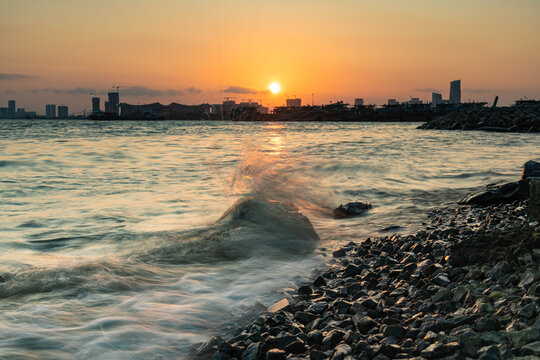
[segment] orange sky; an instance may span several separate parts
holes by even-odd
[[[356,97],[363,97],[368,103],[383,104],[388,97],[406,101],[411,96],[429,100],[433,89],[440,90],[447,99],[450,80],[462,79],[463,100],[471,99],[491,101],[496,93],[506,105],[519,97],[540,98],[540,0],[463,0],[445,1],[423,0],[252,1],[104,0],[83,1],[63,0],[0,0],[0,31],[2,51],[0,57],[0,106],[6,106],[7,99],[16,99],[18,107],[44,112],[44,103],[68,104],[74,112],[90,107],[90,89],[103,93],[115,85],[138,86],[120,90],[121,100],[134,103],[151,101],[192,103],[221,102],[225,96],[241,99],[261,99],[263,104],[280,105],[287,96],[297,95],[310,104],[313,92],[317,103],[339,100],[350,102]],[[273,80],[282,85],[282,94],[272,95],[264,92]],[[223,92],[230,87],[247,93]]]

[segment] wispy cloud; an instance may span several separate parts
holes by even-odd
[[[0,80],[12,80],[29,79],[38,78],[38,76],[25,74],[9,73],[0,73]]]
[[[429,93],[436,92],[441,92],[437,89],[433,88],[416,88],[412,91],[419,92]]]
[[[223,92],[227,93],[244,94],[257,94],[257,90],[250,88],[238,86],[229,86],[228,88],[223,90]]]
[[[493,90],[487,89],[463,89],[463,92],[475,94],[481,94],[490,92]]]
[[[119,89],[121,96],[132,97],[154,97],[177,96],[181,96],[186,93],[193,94],[198,94],[202,92],[202,90],[192,86],[185,89],[169,89],[165,90],[148,88],[144,86],[131,86]],[[31,93],[47,93],[73,95],[87,95],[91,94],[102,95],[107,95],[108,92],[115,91],[112,89],[97,89],[86,87],[77,87],[75,88],[62,89],[54,88],[31,89],[24,91]]]

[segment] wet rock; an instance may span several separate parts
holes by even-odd
[[[540,328],[529,328],[518,331],[507,332],[507,336],[510,343],[515,347],[521,347],[531,342],[538,340],[540,337]]]
[[[306,325],[312,321],[316,318],[316,315],[309,313],[300,311],[295,313],[295,318],[301,323],[305,325]]]
[[[540,178],[540,163],[532,160],[528,160],[523,166],[523,171],[521,180],[526,180],[530,178]]]
[[[316,303],[312,303],[306,310],[307,312],[315,314],[320,314],[326,310],[328,306],[328,304],[324,302],[314,302]]]
[[[500,185],[492,185],[487,187],[485,191],[470,195],[459,201],[458,204],[463,205],[480,205],[485,206],[504,203],[510,203],[519,200],[526,199],[528,196],[528,190],[523,190],[529,186],[522,181],[517,182],[513,182]]]
[[[334,209],[333,213],[335,219],[355,217],[364,214],[368,210],[372,208],[371,204],[364,202],[351,202],[344,205],[341,205],[335,209]]]
[[[291,335],[281,335],[283,336],[272,337],[268,337],[265,341],[265,345],[269,348],[275,348],[283,350],[287,346],[292,343],[298,340],[299,339],[295,336]]]
[[[345,257],[346,255],[346,251],[344,249],[341,249],[337,250],[332,253],[334,258]]]
[[[316,330],[312,330],[314,331],[309,332],[307,336],[307,343],[310,345],[319,345],[321,344],[323,339],[323,335],[321,331]]]
[[[304,285],[299,287],[298,292],[301,295],[308,296],[312,294],[313,291],[312,290],[308,285]]]
[[[322,276],[319,276],[314,280],[313,285],[316,287],[326,286],[328,284]]]
[[[352,320],[357,330],[362,333],[365,334],[378,324],[377,323],[377,322],[370,317],[368,316],[353,315]]]
[[[383,334],[386,336],[391,336],[396,338],[400,338],[404,337],[406,333],[406,329],[400,326],[395,325],[391,325],[384,328]]]
[[[263,360],[264,348],[264,344],[262,343],[251,343],[246,349],[242,355],[242,360]]]
[[[328,359],[328,357],[324,352],[317,350],[311,350],[310,353],[310,360],[324,360]]]
[[[351,347],[347,344],[342,343],[335,348],[335,350],[334,354],[331,359],[334,360],[343,360],[349,355],[351,355],[352,351]]]
[[[528,319],[533,318],[536,313],[536,303],[530,303],[521,308],[518,313],[518,316]]]
[[[287,299],[283,299],[279,301],[270,306],[267,311],[270,312],[274,312],[272,313],[278,312],[282,310],[286,310],[290,309],[290,304],[288,300]]]
[[[305,352],[305,346],[303,342],[298,340],[291,343],[284,348],[285,352],[293,354],[300,354]]]
[[[345,334],[344,332],[340,330],[335,329],[331,331],[323,338],[322,344],[322,348],[323,350],[327,350],[335,348],[338,343],[342,340]]]
[[[526,345],[521,348],[521,353],[524,355],[533,355],[539,357],[540,357],[540,341],[536,341]]]
[[[266,360],[285,360],[286,358],[286,352],[282,350],[278,349],[271,349],[267,352],[266,356]]]

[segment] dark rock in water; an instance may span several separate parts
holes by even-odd
[[[308,296],[312,294],[312,289],[308,285],[304,285],[299,287],[298,292],[301,295]]]
[[[339,257],[343,257],[346,256],[346,251],[343,249],[338,250],[333,252],[333,257],[335,258]]]
[[[351,202],[344,205],[341,205],[335,209],[334,209],[333,213],[335,219],[355,217],[355,216],[359,216],[363,214],[368,210],[372,208],[371,204],[364,202]]]
[[[378,232],[388,232],[396,230],[401,229],[401,226],[397,225],[394,225],[379,229]]]
[[[318,276],[314,281],[313,284],[315,287],[326,286],[327,284],[327,283],[322,276]]]
[[[524,164],[522,176],[521,180],[526,180],[530,178],[534,178],[535,177],[540,178],[540,163],[532,160],[528,161]]]
[[[484,206],[505,203],[510,203],[518,200],[522,200],[528,198],[528,184],[520,180],[521,181],[508,183],[501,185],[488,185],[485,191],[470,195],[459,201],[458,204],[463,205],[480,205]]]

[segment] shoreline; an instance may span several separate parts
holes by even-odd
[[[434,210],[427,220],[424,229],[413,235],[396,235],[369,239],[356,243],[350,243],[333,253],[333,264],[320,272],[312,281],[299,286],[295,294],[285,297],[224,339],[218,336],[206,343],[194,344],[189,358],[224,360],[229,359],[256,360],[303,359],[320,360],[419,358],[431,359],[448,358],[454,359],[475,358],[485,359],[520,358],[532,359],[540,356],[540,308],[537,304],[540,296],[540,224],[527,216],[528,200],[517,200],[513,202],[486,206],[462,205]]]

